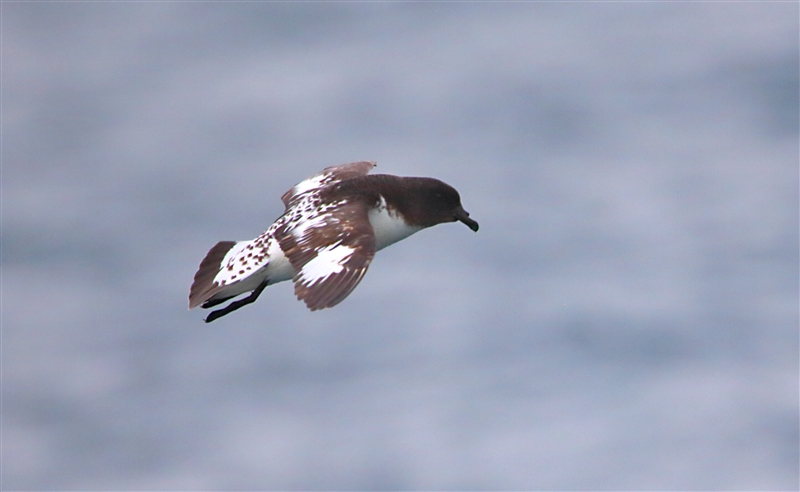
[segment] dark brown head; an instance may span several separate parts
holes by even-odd
[[[478,223],[469,217],[469,213],[465,211],[461,204],[459,194],[454,188],[439,180],[432,178],[401,178],[403,182],[403,193],[396,198],[398,206],[406,218],[415,224],[425,227],[447,222],[461,221],[471,229],[476,232],[479,227]]]

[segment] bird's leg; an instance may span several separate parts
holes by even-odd
[[[255,301],[268,284],[268,280],[264,280],[259,286],[254,289],[248,297],[233,302],[224,308],[212,312],[205,318],[205,322],[209,323],[238,309]]]
[[[232,297],[227,297],[219,299],[205,301],[201,306],[201,308],[206,309],[223,303],[237,296],[230,296]]]

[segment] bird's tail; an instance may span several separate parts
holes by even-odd
[[[226,255],[236,243],[235,241],[220,241],[213,247],[209,251],[200,264],[195,276],[190,290],[189,299],[189,309],[199,306],[209,299],[222,287],[213,281],[222,268],[221,264]]]

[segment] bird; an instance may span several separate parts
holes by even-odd
[[[267,286],[292,279],[296,296],[312,311],[333,307],[346,298],[362,279],[376,252],[421,230],[438,224],[459,221],[477,233],[479,226],[464,209],[457,189],[437,179],[425,177],[403,177],[385,174],[367,175],[377,163],[363,161],[329,167],[297,184],[280,197],[286,209],[264,232],[253,240],[217,242],[207,253],[194,276],[189,295],[189,309],[214,307],[247,293],[251,294],[210,313],[204,320],[209,323],[255,301]]]

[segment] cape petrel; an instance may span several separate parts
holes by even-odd
[[[294,186],[281,197],[286,210],[268,229],[255,239],[247,241],[221,241],[212,247],[200,264],[189,293],[189,309],[199,306],[208,309],[250,291],[248,296],[210,313],[205,321],[210,322],[255,301],[267,285],[292,279],[295,294],[311,311],[334,306],[346,298],[359,283],[376,252],[425,228],[447,222],[461,221],[475,232],[479,226],[461,206],[459,192],[438,179],[387,175],[367,175],[376,164],[371,162],[357,162],[344,165],[329,167]]]

